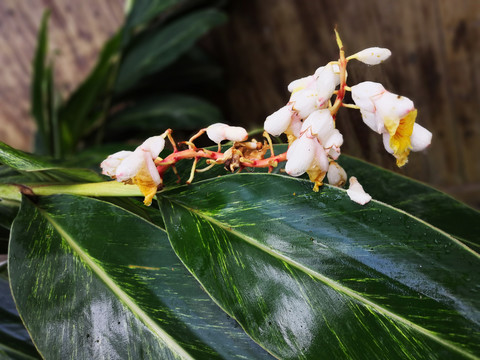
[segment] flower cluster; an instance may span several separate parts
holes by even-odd
[[[412,101],[407,98],[387,91],[381,84],[368,81],[362,82],[351,87],[347,86],[347,63],[354,59],[369,65],[376,65],[387,59],[392,53],[387,49],[375,47],[366,49],[345,58],[342,41],[336,32],[340,58],[319,68],[311,75],[291,82],[287,87],[291,95],[287,104],[266,118],[264,125],[266,142],[248,141],[248,134],[245,129],[218,123],[200,130],[187,141],[178,143],[189,148],[178,150],[169,128],[164,134],[149,138],[134,151],[121,151],[109,156],[101,165],[103,173],[121,182],[136,184],[145,196],[145,204],[149,205],[154,195],[163,183],[163,175],[170,167],[176,173],[175,163],[184,159],[194,159],[188,183],[192,182],[195,172],[208,170],[211,166],[222,164],[229,171],[240,171],[244,168],[268,167],[270,171],[281,162],[286,161],[285,172],[296,177],[306,173],[314,184],[313,190],[317,192],[326,176],[330,185],[343,186],[347,180],[347,172],[335,161],[339,158],[344,138],[336,127],[337,114],[340,108],[345,107],[360,110],[363,122],[374,131],[382,135],[385,149],[395,157],[398,166],[406,165],[410,151],[421,151],[430,144],[432,135],[427,129],[415,123],[417,112]],[[355,177],[350,177],[347,194],[355,202],[365,204],[371,199]],[[289,147],[285,153],[276,155],[269,134],[275,136],[286,135]],[[217,151],[195,147],[194,140],[204,134],[219,147]],[[165,145],[166,137],[170,142],[174,151],[164,159],[158,157]],[[355,104],[343,103],[346,91],[350,91]],[[201,170],[195,169],[200,158],[205,158],[208,166]],[[226,140],[234,143],[222,154],[221,142]],[[270,156],[265,158],[269,150]]]

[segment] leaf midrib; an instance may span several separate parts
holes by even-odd
[[[160,327],[126,294],[108,275],[105,271],[90,258],[75,241],[63,228],[61,225],[56,222],[53,218],[49,216],[47,212],[41,209],[37,208],[38,210],[45,218],[57,231],[60,235],[70,246],[74,252],[105,284],[133,313],[138,318],[170,348],[178,355],[185,359],[194,359],[181,345],[164,330]]]
[[[234,235],[271,256],[290,265],[314,278],[335,290],[345,295],[358,301],[364,305],[373,309],[378,313],[391,318],[445,346],[471,359],[479,359],[474,355],[465,351],[461,348],[450,342],[438,336],[433,332],[412,322],[389,310],[364,297],[360,294],[321,274],[316,271],[311,269],[289,257],[266,246],[249,236],[238,231],[224,223],[201,212],[201,210],[195,209],[181,202],[163,194],[161,196],[178,205],[221,228],[226,232]],[[410,216],[416,220],[421,222],[429,226],[447,236],[460,245],[464,247],[478,256],[474,251],[451,236],[412,215],[394,207],[379,201],[371,200]],[[272,174],[241,174],[244,176],[254,175],[255,176],[270,176],[274,175],[284,177],[286,176]],[[302,179],[293,179],[298,181],[309,182]],[[202,181],[208,181],[213,179],[207,179]],[[234,318],[234,314],[229,314]],[[338,189],[345,191],[344,189]]]

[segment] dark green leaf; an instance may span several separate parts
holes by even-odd
[[[0,142],[0,162],[22,174],[26,175],[30,182],[34,181],[43,182],[93,182],[100,181],[104,178],[90,170],[84,169],[64,168],[51,163],[43,158],[17,150],[5,144]]]
[[[25,197],[13,226],[9,255],[9,268],[12,291],[20,313],[40,352],[46,359],[98,359],[102,358],[135,359],[167,359],[179,357],[205,359],[228,358],[270,358],[268,354],[250,340],[236,323],[226,316],[204,292],[174,254],[164,231],[141,218],[113,205],[97,200],[72,196],[41,197],[35,204]]]
[[[168,235],[176,253],[219,305],[232,315],[255,340],[278,357],[288,359],[311,358],[393,359],[476,358],[480,357],[480,256],[455,239],[410,215],[377,201],[361,206],[351,201],[344,190],[325,185],[318,194],[313,191],[310,181],[269,174],[240,174],[208,180],[158,193]]]
[[[28,333],[25,328],[17,312],[9,287],[6,263],[0,264],[0,320],[0,357],[3,359],[39,359],[40,357],[33,344]]]
[[[162,132],[170,127],[178,130],[185,129],[199,129],[215,122],[220,122],[222,118],[220,111],[214,106],[204,100],[191,96],[179,94],[170,94],[155,98],[149,98],[136,103],[132,106],[114,115],[111,119],[110,124],[109,133],[128,130],[148,130],[151,132]]]
[[[190,49],[199,38],[212,28],[222,23],[227,19],[222,12],[212,9],[195,12],[182,17],[165,26],[148,33],[141,37],[129,50],[124,56],[119,70],[116,88],[118,93],[124,92],[134,85],[143,78],[154,73],[159,71],[177,59],[189,49]]]
[[[127,32],[131,32],[133,28],[139,25],[147,23],[162,13],[176,5],[180,4],[186,0],[129,0],[131,4],[131,8],[128,14],[125,27]]]

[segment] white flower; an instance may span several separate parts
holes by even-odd
[[[340,78],[338,73],[336,73],[332,65],[328,64],[323,67],[318,68],[315,73],[316,80],[317,100],[317,107],[322,108],[326,107],[335,90],[336,86],[340,85]]]
[[[305,88],[309,85],[315,81],[315,77],[311,75],[309,75],[309,76],[292,81],[288,86],[288,91],[292,93]]]
[[[230,126],[226,124],[220,123],[216,123],[211,125],[206,129],[207,135],[212,141],[218,144],[223,140],[236,141],[245,141],[248,137],[248,133],[244,128],[240,127],[236,127]]]
[[[370,82],[362,82],[352,87],[352,97],[356,105],[359,106],[363,120],[370,128],[380,134],[383,134],[383,138],[385,149],[396,157],[398,166],[403,166],[408,160],[409,151],[419,151],[424,149],[430,144],[432,135],[429,131],[419,125],[415,126],[417,112],[412,101],[408,98],[391,93],[385,90],[381,84]],[[411,140],[414,140],[414,147]]]
[[[150,205],[153,197],[157,190],[158,185],[161,184],[161,178],[155,165],[154,161],[163,149],[165,145],[164,136],[155,136],[147,139],[138,147],[133,152],[129,151],[121,151],[111,155],[101,163],[102,173],[114,178],[120,182],[135,182],[145,196],[144,204]]]
[[[287,151],[287,161],[285,169],[288,174],[296,177],[300,176],[306,172],[313,171],[319,171],[325,174],[327,172],[329,164],[327,155],[324,148],[321,145],[316,137],[312,135],[309,130],[301,135],[298,139],[294,141]]]
[[[356,59],[366,64],[371,65],[376,65],[384,61],[390,57],[391,53],[390,49],[376,47],[372,47],[363,50],[349,57],[349,58]]]
[[[292,118],[292,113],[291,106],[287,105],[281,108],[272,114],[267,117],[264,123],[264,129],[270,134],[274,136],[278,136],[286,131],[290,125]]]
[[[372,199],[370,195],[364,191],[363,187],[362,186],[355,177],[351,176],[349,180],[350,186],[349,184],[349,189],[347,190],[347,194],[351,200],[359,204],[363,205],[367,203]]]

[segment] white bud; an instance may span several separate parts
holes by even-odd
[[[132,154],[132,151],[120,151],[118,152],[108,156],[100,165],[102,169],[102,174],[112,177],[113,176],[115,176],[116,171],[118,167],[125,158]]]
[[[248,136],[247,132],[244,128],[240,127],[227,126],[224,130],[225,138],[225,140],[233,141],[237,141],[238,142],[247,140]]]
[[[359,204],[363,205],[367,203],[371,200],[371,196],[367,193],[364,190],[362,186],[355,177],[351,176],[349,180],[350,184],[349,185],[349,189],[347,190],[347,194],[351,200]]]
[[[351,58],[354,58],[366,64],[371,65],[376,65],[384,61],[391,56],[391,52],[389,49],[376,47],[372,47],[363,50],[351,56]]]
[[[320,108],[327,106],[330,98],[331,98],[336,87],[339,83],[339,76],[335,74],[331,64],[327,64],[327,65],[318,69],[314,75],[318,77],[316,81],[317,93],[317,106]]]
[[[242,141],[248,139],[248,134],[244,128],[240,127],[234,127],[221,123],[216,123],[211,125],[206,129],[207,135],[211,140],[217,144],[224,140],[237,141]]]
[[[347,175],[344,169],[337,163],[333,161],[331,162],[330,162],[328,170],[327,177],[329,184],[333,185],[334,186],[341,187],[345,184],[347,179]]]
[[[414,125],[412,134],[410,138],[411,143],[412,151],[421,151],[423,150],[430,145],[432,137],[432,133],[428,130],[422,126],[416,123]]]
[[[315,155],[315,138],[309,138],[306,136],[302,136],[294,141],[287,151],[287,162],[285,168],[286,172],[290,175],[296,177],[301,175],[307,171],[310,167],[314,159]]]
[[[292,118],[291,106],[286,105],[267,117],[264,123],[264,128],[266,132],[274,136],[278,136],[287,130],[290,125]]]

